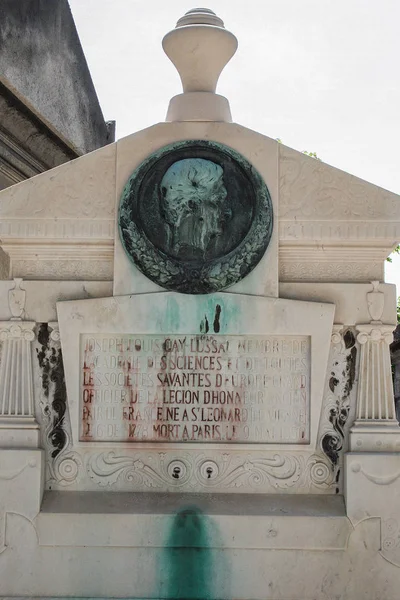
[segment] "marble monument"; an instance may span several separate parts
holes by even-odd
[[[0,241],[5,278],[0,283],[0,598],[142,598],[246,600],[397,599],[400,576],[400,430],[395,414],[389,347],[396,322],[395,286],[384,283],[383,261],[400,238],[400,198],[233,122],[228,100],[215,92],[220,73],[237,49],[237,39],[211,9],[192,9],[164,36],[163,48],[181,75],[183,92],[171,99],[165,121],[0,193]]]

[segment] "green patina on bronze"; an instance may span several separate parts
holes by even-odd
[[[273,219],[272,204],[268,189],[258,172],[242,155],[227,146],[215,142],[192,140],[167,145],[149,156],[133,173],[126,184],[121,198],[118,221],[121,240],[127,255],[145,275],[162,287],[184,293],[205,294],[224,289],[241,280],[255,267],[267,249],[272,233]]]

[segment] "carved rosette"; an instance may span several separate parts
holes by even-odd
[[[60,334],[58,322],[49,322],[48,324],[50,331],[50,337],[51,341],[56,342],[60,342]]]

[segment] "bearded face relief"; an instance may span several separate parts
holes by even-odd
[[[167,225],[167,235],[169,244],[172,251],[176,256],[192,260],[206,258],[215,251],[218,239],[222,234],[225,226],[231,215],[223,178],[223,170],[221,166],[209,160],[198,158],[191,158],[178,161],[169,167],[161,181],[160,188],[161,210]]]

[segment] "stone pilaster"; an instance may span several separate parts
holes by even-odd
[[[32,321],[24,321],[26,292],[22,287],[22,279],[16,278],[14,282],[14,287],[8,293],[9,308],[11,315],[10,321],[0,321],[0,340],[2,344],[0,371],[0,448],[37,448],[39,444],[39,426],[35,419],[32,368],[32,352],[31,343],[35,337],[34,328],[36,323]]]
[[[35,419],[32,369],[31,344],[35,337],[34,331],[35,321],[12,321],[0,322],[0,339],[2,343],[2,348],[0,370],[0,447],[39,447],[39,426]]]
[[[379,281],[371,281],[372,290],[366,294],[366,298],[368,309],[371,319],[370,323],[357,325],[357,340],[360,345],[359,379],[355,422],[350,431],[350,452],[387,452],[400,451],[400,429],[396,418],[389,347],[393,339],[394,325],[382,323],[381,319],[384,307],[384,295],[379,289]]]
[[[389,346],[393,338],[393,325],[385,325],[381,323],[372,322],[357,326],[358,335],[357,340],[361,347],[356,414],[356,419],[350,431],[350,450],[360,452],[377,452],[400,451],[400,429],[395,414],[395,410]]]

